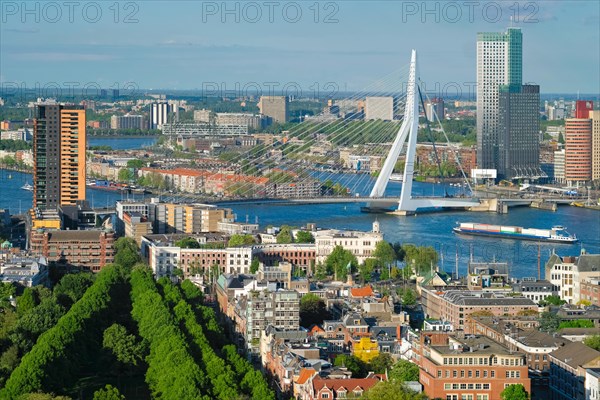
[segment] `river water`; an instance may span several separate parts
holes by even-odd
[[[406,217],[381,214],[365,214],[360,211],[361,204],[324,204],[320,205],[295,205],[291,206],[239,205],[231,207],[240,221],[259,222],[260,226],[288,224],[294,226],[302,226],[308,223],[316,223],[318,227],[329,228],[370,230],[374,221],[378,220],[387,241],[432,246],[441,254],[440,267],[448,271],[454,271],[457,252],[459,272],[464,275],[471,254],[476,261],[497,261],[508,262],[511,276],[518,277],[537,277],[538,253],[539,249],[543,276],[543,266],[553,249],[560,255],[578,255],[583,248],[589,253],[600,253],[600,212],[576,207],[560,206],[556,212],[533,209],[525,207],[511,208],[508,214],[457,212],[433,213]],[[457,236],[451,231],[457,222],[478,222],[502,225],[512,225],[544,229],[557,225],[566,226],[569,232],[576,234],[580,242],[572,245],[543,243],[539,247],[535,242],[490,238]],[[0,208],[9,208],[12,213],[24,212],[31,207],[33,193],[19,188],[26,183],[32,183],[30,174],[0,170]],[[419,196],[441,196],[445,193],[457,195],[464,190],[444,184],[433,184],[414,182],[413,194]],[[330,175],[332,179],[350,187],[353,193],[367,194],[374,181],[368,176],[342,175]],[[114,148],[139,148],[143,143],[152,144],[153,138],[107,139],[90,138],[90,145],[108,145]],[[87,198],[94,207],[113,206],[115,201],[123,199],[126,195],[87,188]],[[402,183],[389,182],[386,196],[399,196]],[[142,199],[142,195],[134,196],[128,198]]]

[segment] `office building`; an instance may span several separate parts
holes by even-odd
[[[568,185],[576,185],[585,184],[591,180],[592,174],[592,120],[588,119],[574,119],[573,118],[565,120],[565,179]]]
[[[40,103],[36,105],[34,125],[33,144],[34,167],[33,172],[33,207],[43,209],[55,209],[60,205],[75,205],[78,201],[85,200],[86,164],[86,125],[85,110],[79,106],[51,103]]]
[[[477,43],[477,157],[478,167],[482,169],[498,169],[498,179],[532,178],[536,179],[544,175],[539,167],[539,162],[534,156],[539,153],[539,142],[537,138],[539,127],[539,99],[539,87],[534,85],[522,85],[522,31],[517,28],[510,28],[504,33],[479,33]]]
[[[150,116],[149,129],[161,129],[163,125],[168,124],[168,116],[171,110],[171,106],[167,103],[152,103],[150,106]]]
[[[445,117],[445,106],[443,98],[433,98],[425,104],[425,113],[427,118],[430,122],[443,121]],[[435,110],[435,115],[433,114]]]
[[[496,167],[498,178],[507,180],[536,177],[540,175],[539,154],[540,137],[539,106],[540,102],[539,85],[503,85],[499,87],[498,108],[498,155]]]
[[[575,103],[575,111],[574,118],[581,119],[587,119],[591,118],[590,116],[590,112],[594,111],[593,101],[585,100],[577,100]]]
[[[262,115],[269,118],[274,122],[282,124],[288,122],[289,118],[288,109],[288,100],[287,96],[261,96],[258,106]]]
[[[366,97],[365,102],[365,120],[378,120],[389,121],[393,120],[394,104],[393,97]]]
[[[600,110],[594,110],[589,113],[592,123],[592,144],[591,148],[592,154],[592,166],[591,177],[592,181],[596,182],[600,181]]]
[[[433,332],[421,332],[420,341],[415,349],[416,361],[420,369],[419,380],[424,388],[424,393],[433,399],[462,400],[466,399],[475,400],[501,400],[501,393],[507,385],[522,384],[527,392],[531,394],[531,386],[525,354],[518,351],[513,351],[484,336],[465,335],[461,333]]]
[[[130,115],[120,116],[112,115],[111,118],[111,129],[134,129],[141,130],[147,128],[147,123],[142,115]]]
[[[556,183],[565,184],[565,149],[561,149],[554,152],[554,179]]]
[[[46,258],[49,266],[53,266],[68,270],[73,270],[86,269],[96,273],[103,267],[108,264],[113,263],[115,253],[114,242],[115,240],[113,231],[90,230],[82,231],[56,231],[39,229],[32,232],[31,237],[31,251],[33,254],[40,255]]]

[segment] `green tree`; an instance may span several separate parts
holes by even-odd
[[[137,244],[134,239],[126,237],[120,237],[115,243],[116,254],[114,259],[115,263],[121,265],[127,269],[131,269],[135,265],[142,261]]]
[[[34,308],[37,304],[37,300],[35,295],[33,289],[28,287],[24,291],[22,295],[17,298],[17,311],[19,315],[23,315]]]
[[[593,335],[584,339],[583,343],[589,347],[590,347],[598,351],[600,351],[600,335]]]
[[[360,398],[362,400],[427,400],[426,394],[421,393],[416,393],[403,386],[402,382],[394,381],[383,381],[378,383],[363,394]]]
[[[419,381],[419,367],[415,364],[407,360],[399,359],[393,366],[389,374],[389,379],[401,382],[410,381]]]
[[[438,255],[434,248],[429,246],[430,247],[420,246],[418,247],[411,244],[403,245],[405,255],[404,259],[408,266],[414,269],[417,274],[421,274],[425,271],[429,271],[432,265],[436,265],[438,260]]]
[[[529,395],[525,388],[522,384],[511,384],[502,391],[500,395],[502,400],[529,400]]]
[[[352,355],[339,354],[335,358],[334,365],[340,367],[345,367],[351,372],[353,378],[363,378],[367,375],[368,371],[367,364],[359,358]]]
[[[382,352],[370,361],[369,366],[369,370],[374,372],[378,374],[383,374],[389,371],[393,364],[393,360],[390,354]]]
[[[293,242],[293,240],[290,227],[286,225],[283,225],[280,230],[276,238],[277,243],[282,244],[288,244]]]
[[[94,393],[93,400],[125,400],[125,396],[121,395],[118,389],[112,386],[107,384],[105,387],[98,390]]]
[[[308,293],[301,298],[300,303],[300,313],[301,327],[309,328],[313,325],[322,325],[323,321],[330,318],[331,316],[327,309],[324,301],[317,295],[312,293]]]
[[[540,301],[540,305],[554,305],[559,306],[566,303],[567,302],[563,300],[557,295],[553,295],[546,297],[544,300]]]
[[[349,250],[345,250],[343,247],[338,245],[333,250],[330,254],[325,261],[325,265],[327,269],[327,274],[334,274],[337,279],[343,279],[347,274],[351,273],[356,269],[358,264],[357,259]],[[347,269],[348,265],[350,265],[350,270]]]
[[[307,231],[298,231],[296,234],[296,243],[314,243],[315,241],[314,237],[313,237],[312,233],[311,233]]]
[[[376,245],[375,249],[372,255],[372,257],[378,261],[378,265],[383,269],[387,269],[392,264],[396,261],[396,253],[393,248],[388,242],[384,241],[379,241]]]
[[[131,169],[127,168],[123,168],[119,170],[118,176],[118,180],[122,182],[129,182],[135,179],[135,175],[133,171]]]
[[[560,324],[561,320],[556,314],[549,312],[543,312],[540,316],[540,321],[539,330],[545,332],[551,333],[555,332],[558,328]]]
[[[363,264],[359,265],[358,269],[359,275],[363,283],[370,282],[372,278],[372,275],[374,271],[377,264],[377,260],[373,258],[367,258],[364,262]]]
[[[79,300],[84,294],[87,289],[93,284],[95,276],[90,273],[79,273],[75,274],[68,274],[63,277],[55,287],[53,292],[56,298],[63,304],[71,305]]]
[[[233,235],[232,235],[228,243],[229,248],[230,247],[238,247],[253,244],[255,241],[253,236],[249,234],[235,234]]]
[[[0,282],[0,308],[6,308],[10,306],[10,302],[9,299],[10,297],[14,297],[16,293],[16,287],[12,283],[8,283]]]
[[[143,359],[144,354],[143,347],[139,344],[138,344],[134,335],[128,333],[126,327],[116,323],[105,329],[103,336],[103,347],[109,349],[118,361],[127,365],[137,366],[139,362]]]
[[[190,237],[187,237],[175,242],[175,246],[182,248],[189,249],[197,249],[201,248],[201,246],[199,242],[195,239]]]
[[[416,302],[416,293],[410,288],[408,288],[403,292],[402,297],[402,301],[403,305],[409,305],[407,306],[414,305]]]
[[[260,266],[260,263],[257,257],[253,257],[252,261],[250,265],[250,269],[249,270],[251,274],[256,274]]]
[[[128,160],[127,163],[127,167],[130,168],[138,169],[142,168],[146,166],[146,163],[143,161],[139,159],[134,159],[132,160]]]

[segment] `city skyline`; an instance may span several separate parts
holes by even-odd
[[[417,48],[421,58],[421,76],[427,82],[435,82],[442,86],[456,82],[467,86],[475,82],[476,36],[478,32],[502,31],[511,26],[521,27],[526,38],[523,43],[524,83],[540,84],[544,93],[597,93],[600,81],[597,71],[600,55],[592,45],[600,40],[597,28],[600,5],[593,2],[573,2],[555,1],[542,3],[522,2],[516,7],[503,4],[497,8],[485,2],[474,8],[471,22],[468,10],[461,3],[445,2],[433,3],[431,10],[420,9],[420,3],[407,2],[391,3],[376,2],[366,9],[362,2],[318,3],[318,10],[302,2],[299,21],[293,22],[289,3],[281,3],[287,14],[273,13],[272,24],[267,18],[267,10],[261,10],[263,18],[252,24],[249,9],[239,8],[237,15],[220,9],[220,3],[191,3],[187,2],[140,4],[130,9],[111,10],[107,4],[100,10],[101,18],[94,22],[92,10],[86,8],[87,16],[77,9],[70,15],[66,9],[57,14],[43,4],[29,13],[15,2],[16,11],[3,4],[3,24],[0,46],[2,50],[0,82],[5,89],[16,83],[29,88],[56,83],[63,88],[74,81],[82,85],[92,82],[104,87],[123,88],[128,81],[143,89],[201,89],[209,83],[217,82],[233,88],[236,83],[258,82],[297,83],[303,88],[335,82],[339,91],[356,91],[399,67],[406,65],[410,48]],[[558,35],[561,26],[570,26],[569,35]],[[462,6],[460,19],[450,12]],[[233,10],[242,5],[229,2]],[[39,62],[44,62],[44,70],[39,70]],[[128,16],[135,23],[125,23]],[[573,36],[586,40],[572,40]]]

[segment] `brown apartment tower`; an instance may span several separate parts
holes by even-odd
[[[55,209],[60,205],[75,205],[78,200],[85,200],[86,166],[86,121],[84,108],[80,106],[50,103],[41,103],[36,105],[34,125],[33,146],[34,165],[33,176],[33,207],[43,209]]]

